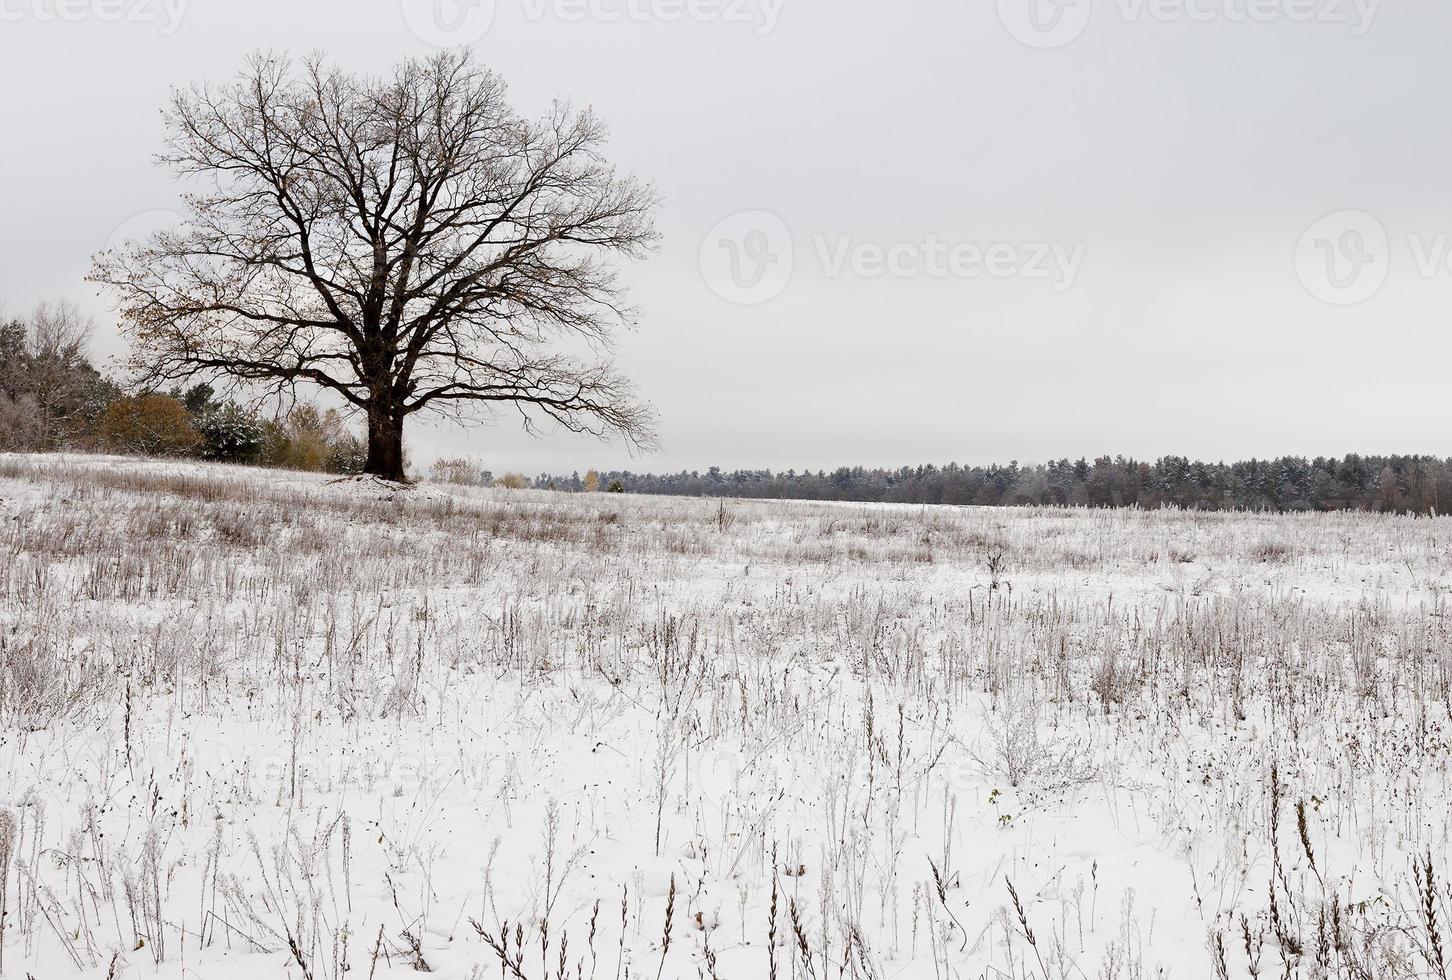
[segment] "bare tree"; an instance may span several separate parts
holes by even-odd
[[[135,350],[134,367],[146,384],[203,377],[232,379],[266,395],[309,384],[335,394],[368,418],[368,473],[402,480],[404,421],[424,409],[461,419],[469,409],[517,408],[527,429],[548,418],[571,430],[649,443],[653,416],[607,359],[615,329],[631,321],[611,258],[643,256],[655,242],[653,190],[617,173],[599,154],[606,132],[594,115],[558,104],[539,121],[525,121],[507,105],[505,83],[458,51],[401,63],[385,79],[349,75],[315,57],[296,65],[284,56],[256,55],[235,83],[195,86],[174,93],[165,120],[169,139],[159,161],[204,188],[188,196],[185,224],[97,258],[92,275],[116,296]]]

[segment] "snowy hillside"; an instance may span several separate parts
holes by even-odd
[[[1357,514],[1288,516],[767,503],[385,485],[205,465],[0,455],[0,975],[7,977],[380,977],[779,978],[1445,977],[1452,950],[1448,888],[1452,521]]]

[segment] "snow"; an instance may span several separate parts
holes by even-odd
[[[1449,595],[1452,521],[1375,516],[984,509],[669,499],[385,484],[185,462],[0,455],[0,658],[0,805],[18,825],[4,881],[3,976],[293,977],[512,976],[491,946],[507,922],[505,954],[529,977],[673,976],[871,977],[1216,977],[1217,935],[1231,976],[1267,975],[1364,963],[1372,976],[1437,976],[1430,928],[1447,929]],[[1436,915],[1428,927],[1412,865],[1430,857]]]

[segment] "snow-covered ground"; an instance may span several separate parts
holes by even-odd
[[[1448,913],[1452,521],[1384,516],[1001,510],[667,499],[425,487],[401,493],[367,481],[113,458],[0,456],[0,973],[7,977],[401,977],[426,969],[446,977],[994,978],[1445,977],[1452,950]]]

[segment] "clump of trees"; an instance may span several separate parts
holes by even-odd
[[[1405,513],[1444,513],[1452,509],[1452,460],[1428,456],[1367,456],[1352,454],[1340,458],[1287,456],[1275,459],[1209,463],[1171,455],[1152,462],[1123,457],[1053,461],[1034,465],[963,466],[956,463],[895,468],[843,467],[833,471],[708,470],[663,474],[638,474],[625,471],[597,473],[597,480],[638,493],[691,496],[999,506],[1032,505],[1175,507],[1212,510],[1244,509],[1269,511],[1360,510]],[[545,474],[534,479],[533,486],[575,492],[587,489],[578,476],[560,477]]]
[[[120,391],[91,365],[86,352],[92,330],[91,321],[69,303],[40,304],[29,317],[0,320],[0,451],[55,451],[84,438]]]
[[[275,417],[265,417],[252,409],[218,398],[212,386],[201,382],[185,390],[126,392],[93,364],[87,352],[94,325],[74,304],[42,303],[28,317],[0,320],[0,452],[98,451],[161,457],[192,457],[216,461],[348,474],[361,472],[367,447],[336,411],[301,403]]]

